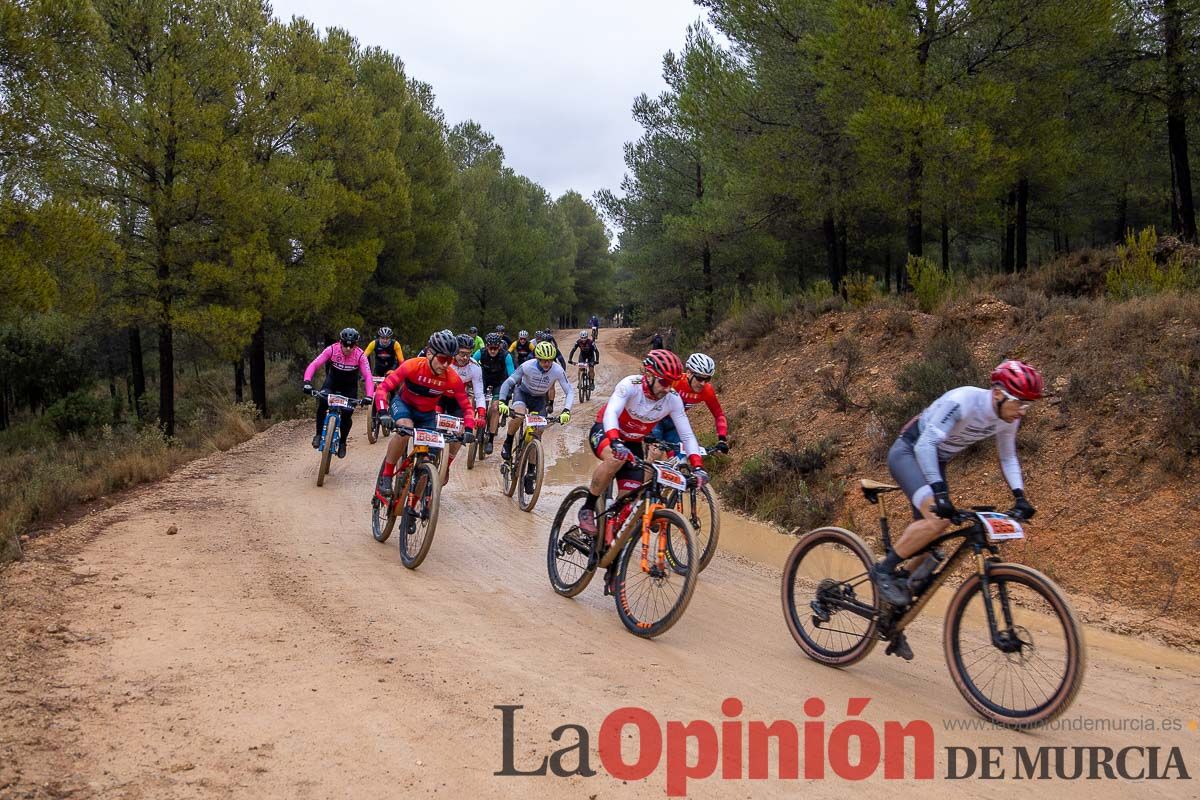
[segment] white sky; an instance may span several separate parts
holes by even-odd
[[[283,20],[302,15],[322,29],[333,26],[348,30],[362,45],[379,45],[402,59],[410,76],[431,84],[449,125],[472,118],[494,135],[511,167],[541,184],[555,198],[572,187],[588,199],[600,188],[618,189],[624,172],[623,145],[641,135],[630,113],[633,99],[642,92],[655,96],[665,88],[661,74],[662,55],[682,48],[687,26],[701,18],[704,12],[689,0],[356,0],[273,0],[275,15]]]

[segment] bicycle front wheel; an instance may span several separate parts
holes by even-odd
[[[848,666],[867,656],[876,644],[878,601],[869,570],[872,560],[865,544],[856,534],[841,528],[829,527],[814,530],[802,537],[792,550],[782,572],[782,603],[785,620],[795,641],[811,659],[833,666]]]
[[[1041,726],[1059,716],[1070,707],[1082,684],[1087,661],[1080,626],[1065,596],[1051,580],[1033,568],[1011,563],[995,563],[988,567],[988,585],[986,593],[979,573],[969,576],[948,604],[943,644],[951,676],[964,698],[982,716],[998,724],[1017,728]]]
[[[565,597],[574,597],[585,589],[594,574],[597,555],[594,551],[597,545],[596,537],[581,531],[577,523],[577,515],[589,497],[587,488],[581,486],[570,491],[564,499],[557,512],[551,527],[547,552],[547,565],[550,582],[555,592]]]
[[[369,444],[373,444],[379,439],[379,420],[373,403],[368,406],[367,435]]]
[[[531,512],[536,504],[539,497],[544,476],[544,453],[541,441],[535,437],[524,448],[519,466],[516,471],[518,504],[522,511]]]
[[[338,422],[335,416],[331,415],[326,424],[324,439],[324,446],[321,455],[318,474],[316,482],[318,487],[323,486],[324,480],[328,472],[332,455],[335,448],[335,433],[338,427]]]
[[[473,470],[477,459],[478,451],[477,446],[480,440],[474,439],[471,443],[466,446],[467,454],[467,470]]]
[[[373,538],[378,542],[383,543],[387,541],[390,536],[396,521],[396,511],[397,503],[394,499],[385,503],[377,494],[372,494],[372,530]],[[393,479],[394,483],[398,483],[400,475]],[[380,476],[383,468],[381,463]]]
[[[404,566],[410,569],[416,569],[426,557],[432,543],[437,523],[440,497],[441,477],[435,465],[429,462],[422,462],[413,469],[400,521],[401,525],[399,544],[401,559]]]
[[[642,547],[641,522],[622,550],[617,567],[615,602],[621,621],[631,633],[644,638],[654,638],[669,630],[681,617],[690,601],[698,579],[699,569],[680,568],[680,564],[698,564],[695,538],[686,519],[676,511],[663,508],[655,511],[651,517],[652,533],[647,569],[642,569]],[[665,536],[679,559],[679,563],[658,565],[654,541],[657,536]]]

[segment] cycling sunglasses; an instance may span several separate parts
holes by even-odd
[[[1017,402],[1019,410],[1023,412],[1027,411],[1032,405],[1032,401],[1024,401],[1008,392],[1002,387],[998,387],[1005,399]]]
[[[436,354],[432,356],[432,360],[438,363],[447,365],[451,363],[453,359],[453,356],[451,356],[440,354]]]

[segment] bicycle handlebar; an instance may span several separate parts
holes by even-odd
[[[373,402],[373,398],[346,398],[349,402],[351,406],[363,406],[368,405]],[[314,397],[328,398],[331,393],[327,390],[323,389],[317,390],[315,389],[308,392]]]

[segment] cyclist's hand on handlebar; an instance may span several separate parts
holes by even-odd
[[[571,418],[570,412],[565,410],[559,415],[559,421],[561,425],[567,425]]]
[[[635,458],[634,454],[629,450],[623,442],[618,440],[611,443],[611,449],[614,456],[625,461],[632,462]]]
[[[713,452],[719,453],[728,454],[730,449],[728,442],[727,437],[723,436],[718,436],[718,444],[713,448]]]
[[[575,365],[577,363],[573,360],[570,360],[567,362],[571,365]]]
[[[934,495],[934,508],[935,514],[939,517],[952,520],[956,518],[957,512],[950,498],[947,485],[943,482],[939,481],[930,485]]]
[[[380,425],[384,428],[390,430],[395,426],[395,422],[391,416],[383,413],[379,418]]]
[[[463,443],[468,445],[474,442],[475,437],[473,429],[466,429],[463,434],[463,438],[462,439]]]
[[[1031,520],[1036,513],[1036,509],[1032,505],[1027,499],[1022,490],[1014,490],[1015,499],[1014,507],[1010,510],[1009,515],[1023,520]]]
[[[306,381],[303,383],[302,390],[303,392],[310,395],[314,393],[313,388],[311,382]]]
[[[498,407],[500,414],[505,415],[509,415],[510,409],[508,405],[503,401],[499,401]]]
[[[703,468],[696,468],[692,470],[691,479],[696,488],[702,488],[710,482],[710,476]]]

